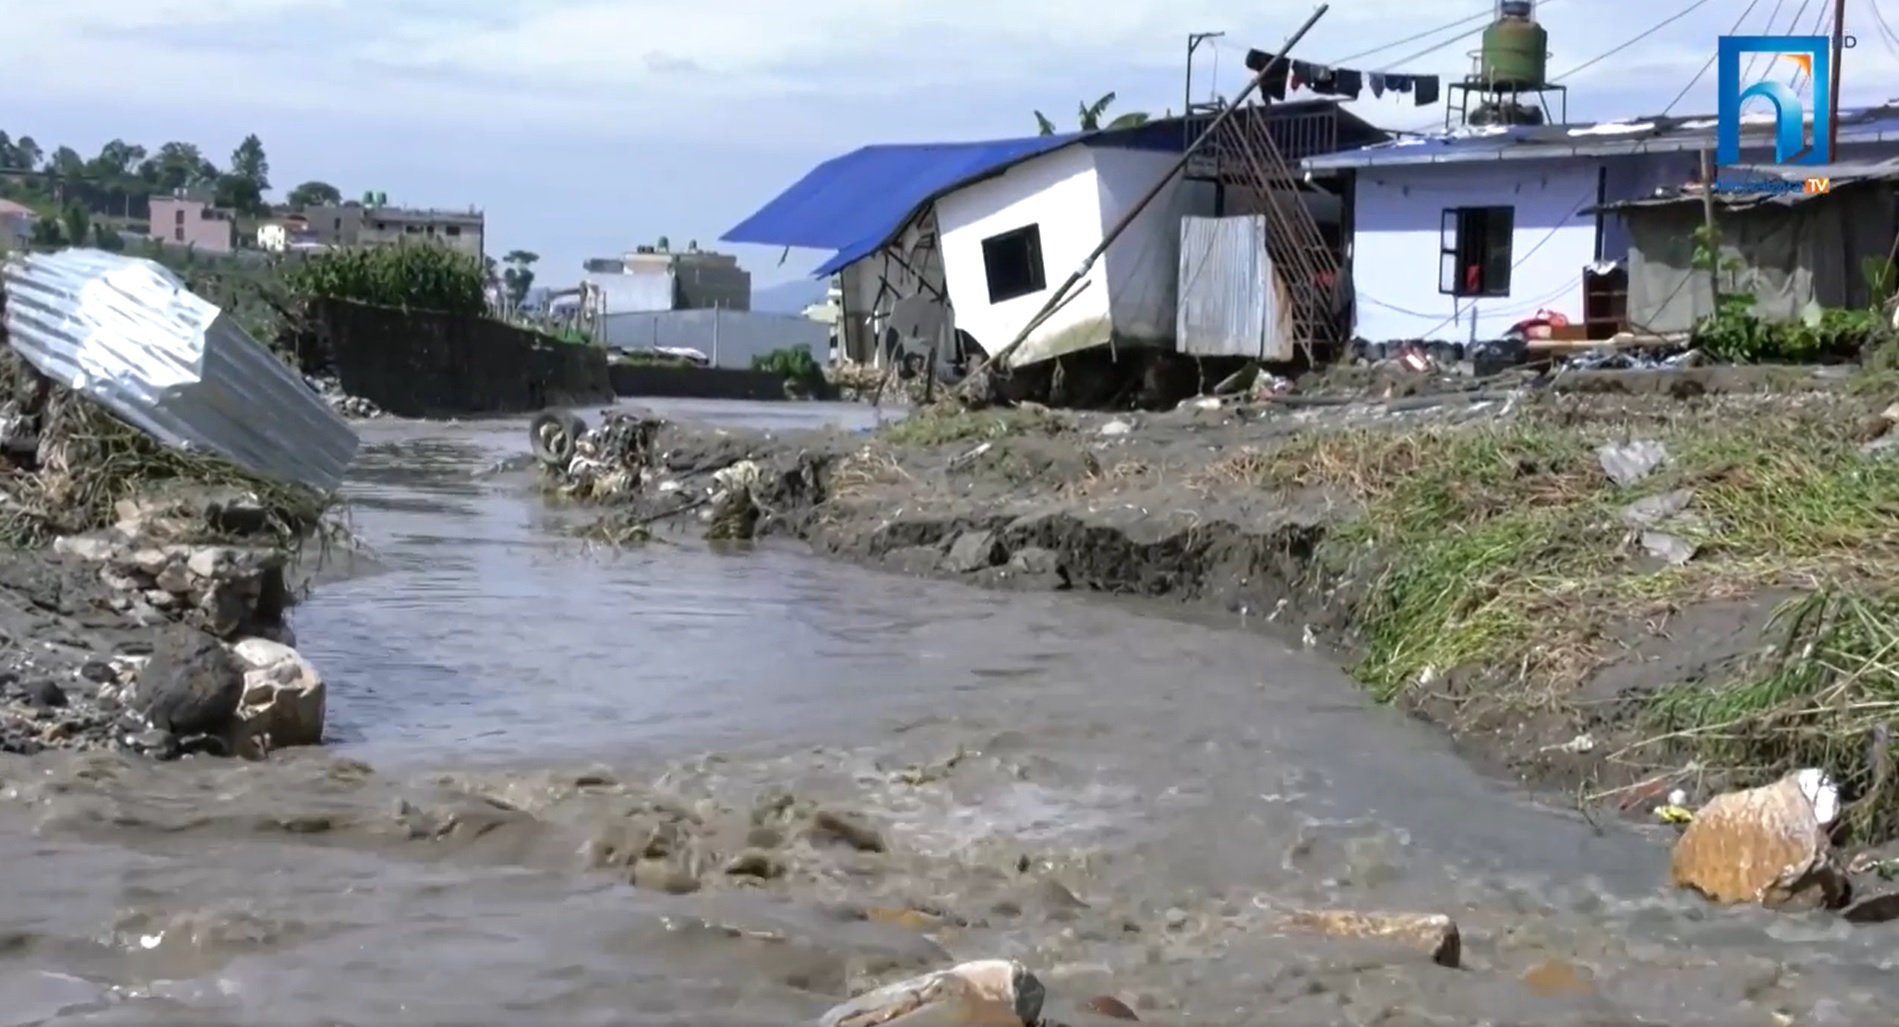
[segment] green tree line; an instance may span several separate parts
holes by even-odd
[[[69,146],[48,147],[31,136],[0,131],[0,196],[25,203],[59,223],[62,234],[78,226],[81,211],[88,225],[102,218],[149,221],[149,197],[184,190],[201,190],[217,205],[252,217],[269,214],[270,166],[265,147],[257,134],[245,135],[221,168],[195,143],[169,140],[155,149],[115,138],[89,158]],[[341,201],[341,192],[329,183],[311,180],[288,191],[284,201],[294,208]]]

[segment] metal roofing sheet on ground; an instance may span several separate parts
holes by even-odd
[[[1082,132],[979,142],[877,145],[860,149],[820,164],[794,185],[721,237],[725,242],[836,250],[836,254],[815,274],[827,274],[878,249],[923,203],[961,184],[1079,140]]]

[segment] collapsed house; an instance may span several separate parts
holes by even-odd
[[[1296,176],[1292,161],[1385,138],[1331,100],[1243,107],[1182,167],[1181,155],[1216,120],[1213,113],[1151,121],[1139,127],[976,142],[869,146],[822,164],[724,236],[725,241],[834,251],[813,274],[840,280],[840,353],[848,359],[878,364],[907,354],[935,352],[950,362],[995,353],[1022,337],[1008,364],[1019,367],[1085,351],[1154,351],[1284,360],[1315,339],[1343,339],[1333,300],[1350,219],[1345,204],[1319,181]],[[1050,297],[1118,227],[1122,229],[1055,310],[1037,320]]]

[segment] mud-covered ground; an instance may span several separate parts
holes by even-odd
[[[1071,414],[1031,408],[920,415],[871,435],[809,433],[772,436],[676,424],[663,431],[661,480],[606,521],[677,526],[707,515],[711,473],[747,458],[765,468],[760,535],[800,538],[824,553],[905,574],[948,576],[995,588],[1069,591],[1162,600],[1333,650],[1373,692],[1447,728],[1473,760],[1576,796],[1586,806],[1644,813],[1677,787],[1696,795],[1807,763],[1825,763],[1856,797],[1859,826],[1885,834],[1883,724],[1899,689],[1873,633],[1899,553],[1899,468],[1887,451],[1894,395],[1841,371],[1711,369],[1686,372],[1599,372],[1475,381],[1345,371],[1273,401],[1193,400],[1166,414]],[[1655,458],[1618,484],[1601,449]],[[1775,640],[1814,658],[1797,665],[1771,659]]]

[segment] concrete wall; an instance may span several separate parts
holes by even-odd
[[[1357,173],[1353,270],[1356,291],[1358,335],[1372,341],[1421,339],[1459,343],[1500,337],[1515,323],[1546,306],[1581,321],[1583,268],[1596,260],[1596,216],[1582,211],[1598,200],[1598,163],[1594,161],[1512,161],[1470,164],[1371,167]],[[1439,292],[1443,211],[1460,206],[1514,206],[1515,212],[1511,252],[1514,267],[1507,297],[1460,299]]]
[[[614,395],[604,348],[562,342],[488,318],[374,307],[328,300],[319,312],[330,359],[346,393],[368,399],[392,414],[410,417],[439,417],[533,412],[551,406],[584,406],[611,402]]]
[[[779,349],[805,344],[821,364],[828,355],[830,327],[799,315],[713,309],[609,314],[602,319],[601,337],[609,348],[632,351],[664,347],[683,347],[701,351],[719,368],[750,369],[752,358]]]
[[[746,400],[787,400],[784,376],[764,372],[725,368],[702,368],[636,363],[615,363],[609,366],[613,388],[618,396]]]

